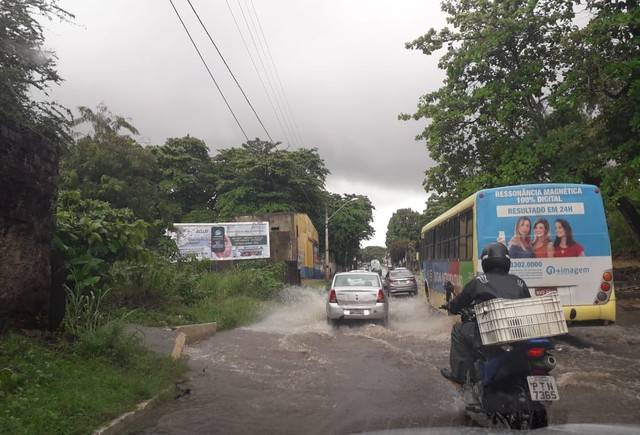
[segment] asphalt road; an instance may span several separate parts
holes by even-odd
[[[131,429],[133,433],[158,434],[242,434],[267,433],[290,434],[344,434],[395,428],[481,425],[486,423],[467,419],[463,416],[461,399],[455,387],[439,376],[439,369],[448,363],[449,333],[453,319],[430,309],[422,297],[392,300],[389,329],[376,325],[346,325],[334,330],[326,324],[324,317],[324,295],[313,289],[295,288],[286,292],[282,306],[255,325],[218,334],[208,340],[188,349],[191,379],[183,388],[186,393],[175,400],[162,404]],[[551,407],[550,424],[581,423],[640,423],[640,301],[630,300],[620,304],[618,325],[571,328],[569,338],[557,341],[559,366],[554,372],[559,385],[561,400]]]

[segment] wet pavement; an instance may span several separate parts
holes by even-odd
[[[159,434],[242,434],[246,433],[311,434],[343,434],[397,428],[483,425],[463,417],[461,398],[456,388],[439,376],[439,368],[447,365],[449,333],[454,317],[448,317],[430,308],[423,297],[391,300],[390,328],[367,324],[348,324],[335,329],[325,323],[324,292],[310,288],[291,288],[283,294],[282,304],[260,322],[248,327],[223,332],[187,350],[192,375],[180,398],[164,403],[131,428],[132,433]],[[619,321],[617,325],[572,327],[568,339],[557,340],[559,365],[553,373],[558,381],[561,399],[550,408],[550,424],[583,423],[640,423],[640,305],[622,300],[619,310]]]

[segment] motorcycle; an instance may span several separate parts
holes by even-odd
[[[554,346],[548,338],[539,338],[509,344],[485,346],[478,343],[474,350],[474,367],[467,371],[465,382],[461,387],[466,411],[470,416],[474,414],[485,414],[494,424],[512,429],[534,429],[544,427],[548,425],[547,408],[552,402],[560,399],[554,377],[548,374],[556,367],[556,358],[551,352]],[[475,321],[474,309],[465,309],[461,314],[463,321]]]

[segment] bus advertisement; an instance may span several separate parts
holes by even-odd
[[[446,291],[444,285],[448,280],[457,292],[476,273],[482,271],[480,254],[485,245],[498,241],[508,246],[511,262],[511,273],[518,275],[526,282],[533,296],[541,296],[549,292],[558,292],[564,307],[567,320],[596,320],[615,321],[615,298],[613,284],[611,251],[602,198],[597,186],[574,184],[537,184],[494,188],[480,191],[447,212],[423,229],[423,240],[433,239],[434,245],[438,246],[438,235],[453,238],[469,237],[469,230],[463,235],[462,216],[472,210],[474,216],[472,228],[474,243],[472,255],[462,250],[462,242],[457,242],[458,252],[431,250],[431,262],[427,250],[424,263],[426,286],[437,291]],[[447,224],[454,221],[454,232],[447,231]],[[464,255],[469,261],[462,261]]]

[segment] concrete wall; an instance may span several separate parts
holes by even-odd
[[[50,293],[52,280],[51,263],[56,188],[58,172],[58,147],[30,130],[11,130],[6,126],[0,126],[0,176],[1,192],[0,209],[0,330],[7,321],[18,325],[31,326],[44,326],[48,322]]]

